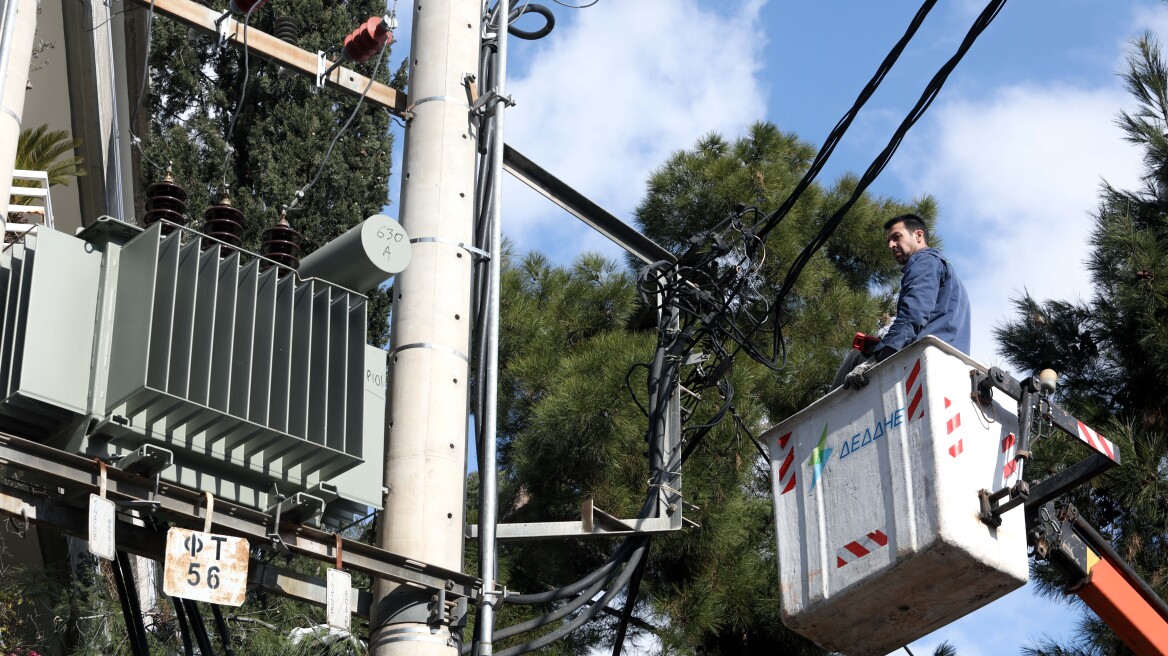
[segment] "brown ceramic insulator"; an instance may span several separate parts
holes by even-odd
[[[301,235],[291,227],[285,216],[281,216],[277,224],[265,230],[262,236],[261,255],[288,269],[281,269],[281,276],[288,271],[297,269],[300,263],[301,245]],[[270,265],[265,262],[260,266],[265,269]]]
[[[241,211],[233,207],[229,198],[225,197],[218,204],[208,209],[204,215],[203,232],[207,235],[229,245],[224,247],[223,254],[225,255],[233,250],[231,246],[240,247],[242,243],[243,229],[243,215]],[[203,250],[208,249],[217,242],[210,240],[203,240]]]
[[[143,222],[147,228],[161,219],[180,226],[187,224],[186,211],[187,194],[183,188],[175,183],[168,169],[167,174],[163,180],[152,184],[146,189],[145,212]],[[161,227],[163,234],[168,234],[174,230],[174,226],[165,224]]]
[[[273,36],[294,46],[299,46],[299,27],[295,18],[284,16],[274,18]]]

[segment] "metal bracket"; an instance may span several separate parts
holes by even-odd
[[[460,617],[458,606],[462,605],[461,617],[465,617],[465,599],[449,599],[446,592],[454,588],[454,581],[447,581],[446,586],[437,590],[437,593],[432,595],[428,606],[429,614],[427,623],[433,625],[447,625],[454,626],[459,623]]]
[[[281,513],[285,497],[277,491],[274,494],[277,500],[277,504],[273,507],[275,512],[272,530],[266,534],[271,541],[275,550],[285,556],[290,555],[291,550],[284,541],[279,531],[281,522]],[[269,515],[272,509],[270,507]]]
[[[289,498],[277,492],[274,494],[278,502],[266,510],[267,514],[274,514],[273,529],[266,536],[272,540],[273,547],[279,552],[286,555],[291,551],[280,534],[280,526],[282,521],[317,526],[324,510],[325,502],[321,499],[303,492],[299,492]]]
[[[978,492],[980,510],[979,519],[988,526],[996,528],[1002,525],[1001,515],[1010,510],[1025,503],[1029,496],[1029,484],[1024,480],[1020,480],[1011,487],[1003,488],[992,493],[984,488]],[[1009,495],[1009,500],[999,506],[1000,501]]]
[[[149,444],[144,444],[134,452],[127,455],[118,460],[115,465],[119,469],[134,474],[149,478],[155,478],[172,465],[174,458],[173,452],[164,448]]]
[[[1055,508],[1053,502],[1048,502],[1029,518],[1027,541],[1036,559],[1057,562],[1059,569],[1070,579],[1063,591],[1070,593],[1091,581],[1091,574],[1088,567],[1087,546],[1073,529],[1078,514],[1075,506],[1068,503]]]
[[[323,89],[328,76],[341,65],[344,60],[341,56],[336,62],[329,62],[326,57],[326,51],[317,51],[317,71],[315,79],[315,88],[318,90]]]
[[[228,19],[232,12],[229,10],[215,20],[218,35],[217,48],[221,48],[226,45],[228,38]]]
[[[472,102],[471,107],[472,113],[482,116],[486,116],[494,111],[493,106],[499,103],[503,103],[506,107],[514,107],[516,103],[510,95],[503,97],[499,95],[496,89],[490,89],[484,94],[478,97]],[[488,104],[493,107],[487,108]]]

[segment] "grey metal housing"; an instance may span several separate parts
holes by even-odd
[[[174,463],[161,478],[262,510],[278,502],[273,493],[287,496],[303,492],[320,497],[336,520],[380,504],[385,352],[366,345],[367,298],[321,279],[304,280],[258,256],[217,243],[186,228],[163,234],[161,221],[145,231],[104,217],[75,237],[48,230],[33,231],[23,243],[7,245],[0,256],[0,429],[86,455],[112,459],[145,443],[159,444],[175,453]]]

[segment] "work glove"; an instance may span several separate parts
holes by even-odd
[[[867,385],[869,381],[866,376],[866,372],[875,364],[871,361],[865,361],[855,367],[851,372],[846,375],[843,387],[846,389],[858,389]]]

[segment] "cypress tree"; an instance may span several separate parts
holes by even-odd
[[[258,253],[262,231],[276,223],[281,206],[293,204],[297,191],[312,180],[333,137],[351,113],[358,99],[335,90],[316,90],[313,80],[253,56],[246,57],[236,46],[217,46],[217,37],[199,34],[157,14],[152,22],[148,92],[139,111],[148,114],[148,131],[144,136],[139,189],[162,178],[166,165],[173,166],[173,178],[188,191],[189,226],[200,230],[204,211],[228,194],[234,207],[244,212],[244,248]],[[288,215],[289,222],[302,236],[306,255],[387,205],[392,143],[388,112],[365,102],[334,148],[315,185]],[[367,18],[385,13],[385,4],[371,0],[354,0],[340,4],[311,0],[288,0],[255,9],[247,25],[272,35],[276,17],[292,17],[298,24],[298,46],[311,52],[333,49],[329,59],[336,59],[342,39]],[[369,342],[380,345],[387,341],[389,298],[386,290],[370,291]],[[405,61],[391,81],[387,53],[379,70],[373,71],[376,56],[363,65],[346,63],[378,81],[404,87]]]

